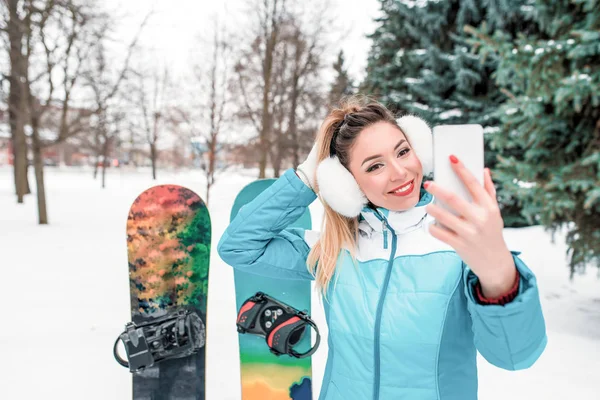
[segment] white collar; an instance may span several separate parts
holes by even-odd
[[[387,209],[379,207],[376,210],[367,206],[362,209],[359,219],[359,230],[370,236],[373,231],[380,232],[384,231],[384,224],[381,218],[384,217],[388,224],[394,231],[396,235],[407,233],[419,228],[423,219],[428,215],[425,209],[426,205],[432,202],[434,198],[430,193],[421,188],[419,202],[413,207],[407,210],[401,211],[391,211]]]

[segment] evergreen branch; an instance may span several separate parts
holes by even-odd
[[[507,89],[505,88],[500,88],[500,91],[516,103],[519,104],[521,104],[520,103],[517,97]]]
[[[495,48],[500,48],[499,44],[487,35],[480,32],[477,29],[470,25],[465,25],[463,29],[464,32],[469,34],[478,38],[490,46],[494,47]]]

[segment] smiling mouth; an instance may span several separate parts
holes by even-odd
[[[405,184],[400,186],[389,192],[390,194],[397,193],[401,193],[409,190],[411,186],[411,185],[414,181],[414,179]]]

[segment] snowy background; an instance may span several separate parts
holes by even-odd
[[[112,347],[115,339],[129,320],[129,294],[125,231],[126,216],[131,203],[140,192],[155,184],[173,183],[189,187],[204,197],[204,182],[200,172],[180,171],[159,171],[159,181],[151,181],[149,171],[110,170],[105,191],[92,178],[91,170],[47,168],[46,173],[50,226],[38,226],[34,195],[27,196],[24,206],[15,204],[12,168],[0,166],[0,250],[2,266],[0,301],[5,310],[0,327],[0,345],[2,357],[0,380],[0,399],[126,400],[131,398],[131,374],[113,360]],[[587,274],[569,281],[566,265],[564,238],[558,234],[554,245],[542,228],[505,229],[505,237],[511,249],[522,251],[521,257],[537,275],[547,324],[549,342],[546,350],[532,369],[516,372],[503,371],[479,359],[480,382],[479,398],[483,400],[560,399],[596,400],[600,398],[600,281],[595,268],[589,268]],[[212,190],[210,209],[213,227],[213,249],[211,263],[207,333],[207,400],[240,400],[238,351],[235,321],[236,315],[232,269],[221,261],[216,252],[216,245],[228,222],[230,208],[238,191],[257,176],[255,170],[240,170],[220,176]],[[327,335],[322,307],[317,298],[313,298],[313,316],[324,335],[321,346],[313,359],[314,390],[319,392],[325,364]],[[319,227],[322,210],[316,201],[311,207],[314,227]]]

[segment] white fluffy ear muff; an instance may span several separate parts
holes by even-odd
[[[368,200],[357,184],[353,176],[340,162],[336,155],[325,159],[318,164],[316,177],[318,184],[319,192],[325,202],[336,212],[347,217],[352,218],[359,215],[363,207],[367,204]]]
[[[407,115],[397,119],[397,123],[400,128],[407,137],[413,150],[421,162],[424,176],[433,173],[433,150],[432,131],[426,122],[422,119],[413,115]]]

